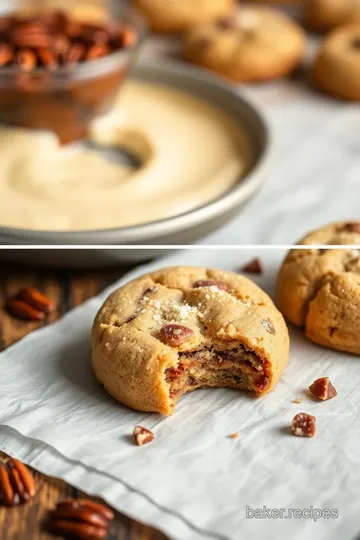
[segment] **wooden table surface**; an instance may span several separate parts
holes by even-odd
[[[7,264],[3,264],[0,270],[0,349],[2,350],[17,341],[30,332],[61,317],[65,312],[95,295],[108,285],[123,275],[130,268],[118,268],[114,270],[96,271],[56,271],[21,267]],[[50,478],[35,471],[37,486],[37,494],[35,500],[22,506],[9,509],[0,506],[0,540],[49,540],[58,538],[46,532],[43,523],[49,510],[53,508],[57,502],[68,497],[80,497],[85,495],[75,488],[58,479]],[[8,315],[3,308],[7,297],[17,292],[20,288],[29,286],[35,287],[42,291],[56,303],[56,310],[48,318],[45,323],[31,322],[23,322]],[[154,530],[117,513],[108,535],[108,540],[167,540],[164,535]]]

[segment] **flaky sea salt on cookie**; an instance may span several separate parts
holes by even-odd
[[[260,396],[270,391],[278,381],[288,361],[289,349],[288,332],[282,316],[267,295],[249,279],[231,272],[189,267],[173,267],[143,276],[119,289],[108,298],[97,315],[92,330],[93,355],[92,362],[96,377],[110,394],[119,401],[137,410],[172,414],[177,401],[184,393],[203,387],[226,387],[251,391],[256,395]]]

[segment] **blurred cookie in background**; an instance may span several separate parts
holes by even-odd
[[[344,99],[360,101],[360,21],[359,23],[345,26],[334,31],[326,38],[321,47],[315,60],[313,70],[313,79],[318,88],[328,93]]]
[[[145,0],[133,0],[133,5],[142,13],[151,29],[156,32],[173,33],[180,33],[187,30],[192,26],[204,22],[213,21],[219,18],[229,15],[234,8],[236,1],[234,0]]]
[[[304,19],[307,26],[319,32],[325,32],[347,23],[356,22],[360,22],[360,4],[359,0],[304,0]]]
[[[184,57],[193,63],[209,69],[229,79],[240,82],[263,81],[282,77],[293,71],[301,61],[306,45],[306,37],[300,26],[284,14],[277,10],[260,6],[243,6],[230,17],[218,19],[216,22],[198,25],[189,31],[185,37],[184,48]]]

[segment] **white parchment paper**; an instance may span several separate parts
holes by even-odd
[[[317,347],[306,340],[298,330],[292,330],[291,362],[281,381],[272,393],[258,400],[248,394],[229,390],[200,390],[182,398],[173,417],[140,413],[123,407],[107,395],[94,379],[90,365],[89,331],[92,320],[108,291],[67,314],[61,321],[33,333],[0,355],[0,426],[1,448],[45,472],[62,477],[81,488],[100,495],[120,510],[162,529],[172,538],[187,540],[208,538],[259,539],[271,534],[280,539],[309,540],[352,539],[359,529],[358,512],[360,501],[360,430],[358,418],[360,403],[360,374],[358,358]],[[181,252],[141,268],[121,281],[165,264],[195,264],[236,270],[254,254],[262,256],[266,271],[255,280],[271,294],[277,267],[284,253],[277,251],[243,251],[197,251]],[[271,508],[336,509],[339,515],[338,519],[246,519],[246,507],[261,509],[264,505]],[[301,439],[290,435],[289,426],[294,415],[303,410],[317,416],[318,434],[315,439]],[[329,376],[340,394],[328,403],[315,402],[304,391],[319,376]],[[156,439],[152,444],[139,448],[134,446],[130,435],[135,424],[141,424],[155,431]],[[237,440],[227,436],[236,430],[241,434]],[[304,403],[296,404],[291,401],[300,394]]]

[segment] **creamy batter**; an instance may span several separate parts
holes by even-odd
[[[230,118],[212,106],[186,94],[163,86],[129,82],[122,90],[111,113],[95,122],[90,136],[99,144],[123,145],[140,158],[142,164],[140,168],[131,168],[106,159],[98,152],[89,150],[78,144],[60,147],[54,134],[0,126],[0,225],[19,228],[59,231],[90,230],[130,226],[170,217],[198,207],[220,196],[246,173],[252,163],[252,154],[246,137]]]

